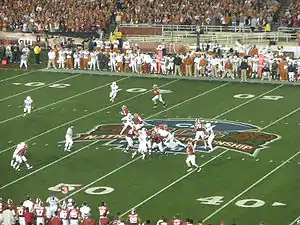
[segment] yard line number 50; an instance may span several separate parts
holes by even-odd
[[[103,195],[108,194],[114,191],[114,188],[104,186],[101,186],[97,187],[93,187],[87,188],[84,192],[91,195]],[[68,191],[73,191],[77,188],[82,186],[82,184],[74,184],[60,183],[56,185],[48,188],[49,191],[57,192],[61,192],[64,187],[67,187],[68,189]]]

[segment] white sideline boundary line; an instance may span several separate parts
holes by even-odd
[[[144,200],[140,203],[134,206],[130,209],[128,210],[124,213],[121,215],[123,216],[132,210],[144,204],[148,201],[152,199],[161,193],[179,182],[190,175],[191,174],[197,170],[193,170],[193,171],[179,178],[173,182]],[[225,114],[230,112],[233,111],[232,109],[236,109],[241,107],[253,101],[253,99],[251,99],[247,101],[229,110],[214,117],[213,119],[219,118],[221,116],[225,115]],[[259,130],[263,130],[269,127],[283,119],[296,112],[296,110],[295,110],[285,116],[281,117],[281,118],[276,120],[268,125],[261,129]],[[263,93],[256,97],[257,99],[265,94],[275,90],[283,86],[283,84],[272,89],[265,93]],[[229,151],[230,150],[226,150],[222,152],[223,154]],[[218,157],[214,157],[213,160],[214,160]],[[300,110],[300,108],[296,109],[299,110]],[[205,165],[208,163],[204,163]],[[299,154],[300,152],[300,151],[298,152]],[[211,159],[210,163],[212,161]],[[205,166],[203,165],[202,165],[200,166]],[[221,154],[217,155],[218,156]]]
[[[299,220],[300,218],[300,216],[297,217],[297,218],[292,221],[289,225],[296,225],[297,220]]]
[[[146,199],[140,203],[136,205],[121,215],[123,216],[129,212],[133,209],[138,207],[155,197],[169,188],[182,180],[197,170],[194,170],[190,172],[181,177],[162,189]],[[150,116],[144,119],[149,119],[157,115],[176,107],[185,103],[193,100],[214,90],[212,89],[198,95],[179,103],[172,106],[164,110]],[[94,181],[91,182],[85,186],[77,190],[76,193],[73,193],[63,198],[62,201],[72,196],[89,187],[99,181],[100,181],[108,176],[103,176],[99,178],[98,178],[96,182]],[[216,156],[202,164],[201,167],[205,166],[206,165],[225,153],[229,151],[230,150],[225,150]],[[283,86],[284,85],[280,85],[268,91],[257,96],[255,99],[260,98],[262,96]],[[253,101],[254,99],[251,99],[233,108],[236,109],[245,105],[245,103],[247,104]],[[232,108],[224,113],[222,113],[213,118],[215,119],[223,115],[232,111]],[[228,85],[230,83],[225,83],[224,85],[218,86],[213,89]]]
[[[278,166],[274,169],[272,170],[264,176],[250,186],[240,193],[233,198],[228,202],[208,216],[203,220],[204,222],[206,221],[215,215],[226,207],[241,196],[249,191],[257,185],[259,184],[275,172],[281,168],[285,165],[291,160],[300,154],[300,151],[299,151],[285,161]]]
[[[48,164],[32,172],[9,183],[1,187],[0,186],[0,190],[2,190],[7,187],[12,185],[42,170],[49,167],[54,164],[63,160],[85,149],[99,142],[101,140],[97,140],[73,152]],[[137,95],[136,95],[126,100],[124,100],[108,107],[101,109],[101,111],[106,110],[104,109],[110,108],[114,106],[119,105],[125,102],[143,95],[147,93],[152,92],[152,90],[150,90]],[[213,88],[203,93],[199,94],[199,96],[202,95],[209,93],[213,91],[229,84],[230,82],[223,84]],[[177,81],[179,80],[177,78],[176,80],[172,80],[172,81],[160,86],[161,87],[168,85]],[[160,111],[160,113],[162,113],[175,107],[169,107],[171,108],[167,108],[164,110]],[[182,102],[177,104],[177,106],[185,103],[185,101]],[[94,114],[99,111],[99,110],[93,113]],[[153,115],[157,115],[157,112],[156,114]],[[66,123],[69,124],[70,122]]]
[[[45,84],[46,85],[42,85],[35,88],[30,89],[26,91],[21,92],[10,96],[8,96],[4,98],[0,99],[0,102],[10,99],[14,97],[16,97],[33,91],[36,90],[43,88],[56,83],[67,80],[75,78],[81,75],[82,74],[75,74],[77,75],[70,76],[53,82]]]
[[[22,73],[18,75],[17,75],[7,78],[0,80],[0,83],[5,82],[5,81],[13,79],[19,77],[24,76],[30,74],[34,72],[39,72],[37,71],[31,71],[23,73]]]
[[[107,86],[111,84],[111,82],[104,85],[99,86],[89,90],[82,92],[72,96],[59,100],[44,106],[43,106],[31,111],[34,113],[41,110],[52,106],[60,103],[77,97],[94,91],[97,90],[102,89],[102,88]],[[2,124],[17,118],[22,117],[23,117],[23,114],[19,114],[19,115],[6,119],[2,121],[0,121],[0,124]],[[124,77],[122,78],[115,81],[118,82],[131,78],[129,77]]]

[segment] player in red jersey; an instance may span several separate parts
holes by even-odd
[[[17,206],[17,216],[16,216],[18,219],[20,225],[24,225],[26,224],[25,217],[24,217],[26,209],[23,205],[23,201],[22,203],[21,201],[19,206]]]
[[[0,224],[2,224],[3,220],[3,212],[5,209],[5,205],[1,197],[0,200]]]
[[[154,91],[153,89],[153,93],[156,95],[152,98],[152,100],[154,104],[154,108],[158,107],[157,106],[157,100],[162,103],[165,108],[167,105],[163,99],[162,96],[161,91],[155,83],[153,86]]]
[[[69,225],[69,211],[67,209],[67,205],[65,204],[66,205],[62,206],[63,207],[59,210],[58,215],[62,222],[62,225]]]
[[[127,106],[123,105],[122,108],[121,115],[123,115],[123,118],[121,120],[123,124],[123,127],[120,133],[120,134],[124,134],[123,133],[128,127],[132,128],[134,127],[133,120],[132,122],[133,118],[133,117],[129,110],[128,110]]]
[[[130,128],[132,129],[129,129],[125,138],[127,142],[127,146],[124,152],[128,152],[132,147],[133,149],[133,140],[137,135],[136,130],[134,128]]]
[[[105,212],[103,215],[99,217],[99,225],[109,225],[110,223],[110,221],[107,216]]]
[[[75,207],[69,211],[69,224],[72,225],[79,225],[79,221],[81,220],[81,214],[77,207],[73,206]]]
[[[11,166],[18,171],[20,170],[20,164],[24,162],[27,168],[27,169],[31,169],[33,167],[28,164],[27,159],[25,156],[27,152],[28,148],[26,143],[25,142],[21,142],[21,143],[17,145],[17,147],[14,152],[13,155],[11,162]]]
[[[201,171],[201,167],[196,164],[196,160],[195,147],[194,143],[191,141],[190,140],[187,144],[186,148],[187,156],[186,162],[188,166],[188,168],[187,172],[189,172],[193,170],[192,166],[195,166],[193,167],[197,168],[197,172],[200,172]]]
[[[99,212],[99,216],[103,216],[104,214],[109,215],[110,212],[108,207],[107,207],[105,202],[103,201],[102,201],[98,208]]]
[[[194,128],[196,133],[194,141],[198,142],[201,137],[202,140],[205,148],[207,148],[207,144],[205,139],[206,133],[207,133],[205,128],[205,124],[203,123],[198,119],[195,120]]]
[[[183,221],[181,219],[180,220],[176,214],[171,222],[171,225],[182,225]]]
[[[36,216],[36,225],[42,225],[40,224],[44,225],[45,223],[46,214],[46,210],[41,201],[38,205],[35,205],[34,212]]]
[[[164,137],[163,137],[156,132],[154,131],[152,131],[151,136],[152,148],[151,148],[152,150],[157,149],[162,153],[164,152],[163,143]]]
[[[157,225],[169,225],[168,221],[167,223],[167,218],[163,216],[157,223]]]
[[[144,122],[142,118],[136,113],[135,112],[134,117],[133,121],[134,119],[135,129],[138,130],[139,130],[144,127]]]
[[[128,216],[127,219],[127,224],[132,225],[137,225],[141,224],[141,220],[139,216],[139,214],[137,214],[135,209],[134,208]]]

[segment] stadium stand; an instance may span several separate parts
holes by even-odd
[[[294,0],[289,6],[284,13],[285,14],[281,17],[280,22],[281,26],[296,27],[300,27],[300,2],[296,0]]]
[[[69,32],[74,32],[95,30],[100,28],[107,31],[111,23],[122,24],[126,23],[171,24],[194,24],[197,16],[203,25],[250,25],[254,27],[263,26],[267,23],[271,23],[277,20],[277,15],[280,8],[280,3],[276,0],[265,0],[267,1],[251,0],[244,1],[228,0],[215,1],[207,0],[194,0],[188,1],[166,0],[162,1],[154,0],[145,1],[135,0],[131,1],[119,0],[110,1],[90,0],[77,1],[73,0],[67,1],[60,0],[52,1],[41,0],[41,1],[26,0],[22,1],[12,0],[13,1],[0,0],[0,30],[7,31],[32,32],[54,31]]]

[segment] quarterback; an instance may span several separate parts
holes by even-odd
[[[119,88],[117,84],[115,83],[117,82],[112,82],[111,86],[109,87],[111,87],[111,91],[109,95],[111,103],[112,102],[114,102],[116,97],[119,90]]]
[[[120,134],[124,134],[123,133],[128,127],[133,128],[134,126],[133,121],[133,117],[129,110],[128,110],[127,106],[123,105],[122,108],[121,115],[123,115],[123,118],[121,120],[123,124],[123,127],[120,133]]]
[[[138,131],[138,141],[139,143],[138,148],[132,155],[132,157],[133,159],[138,152],[142,154],[142,159],[145,159],[147,151],[147,132],[145,128],[142,128],[142,129]]]
[[[165,108],[167,106],[165,102],[162,97],[161,92],[161,91],[155,83],[153,86],[154,91],[153,89],[153,91],[155,95],[152,99],[152,100],[154,104],[154,108],[158,107],[157,106],[157,100],[162,103]]]
[[[211,123],[206,123],[205,126],[206,130],[208,134],[207,136],[208,136],[207,142],[210,149],[212,152],[213,148],[212,143],[215,137],[215,135],[213,129],[215,126],[216,125],[211,125]]]
[[[31,113],[32,105],[33,101],[30,96],[29,97],[28,95],[24,101],[24,116],[23,114],[24,118],[26,115]]]
[[[15,170],[20,171],[20,166],[22,162],[24,162],[27,168],[27,169],[31,169],[33,167],[28,164],[27,159],[25,156],[25,155],[27,151],[27,146],[25,142],[20,142],[22,143],[18,144],[13,154],[12,160],[11,161],[11,165]]]

